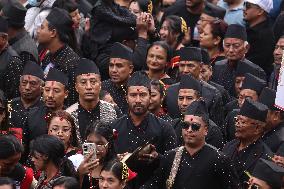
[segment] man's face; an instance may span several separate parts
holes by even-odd
[[[235,124],[236,128],[235,137],[238,139],[242,140],[251,139],[255,139],[263,130],[263,128],[258,125],[256,121],[256,120],[246,117],[247,116],[238,115],[236,119],[236,123]]]
[[[129,77],[131,73],[133,70],[133,66],[129,60],[118,58],[110,58],[109,69],[109,75],[111,79],[111,81],[115,83],[116,84],[120,85],[125,83]]]
[[[244,16],[244,20],[248,22],[249,23],[257,19],[263,12],[263,11],[258,5],[247,2],[245,2],[243,14]]]
[[[48,27],[48,21],[46,20],[45,19],[41,25],[42,26],[38,28],[37,33],[37,39],[39,43],[45,45],[45,44],[49,44],[53,37],[54,39],[55,35],[55,32],[56,34],[55,30],[50,30]]]
[[[21,157],[21,153],[16,153],[16,154],[8,158],[4,159],[0,159],[0,174],[1,176],[5,176],[12,172],[13,171],[16,165],[19,161]]]
[[[80,100],[87,101],[94,101],[99,99],[99,95],[101,88],[101,79],[99,75],[97,74],[92,73],[88,74],[84,74],[77,76],[76,81],[75,87],[77,92],[78,92]]]
[[[131,86],[128,88],[127,99],[127,100],[130,112],[137,116],[142,115],[143,115],[147,112],[150,102],[150,93],[149,89],[143,86]]]
[[[201,66],[200,62],[194,61],[180,61],[179,64],[179,74],[181,75],[185,74],[189,74],[191,75],[195,78],[199,80],[199,75],[201,70]]]
[[[62,108],[64,103],[64,99],[67,98],[68,94],[67,90],[66,90],[64,85],[62,83],[54,81],[46,81],[45,84],[43,94],[45,105],[49,108],[53,110],[58,110]]]
[[[213,66],[209,65],[202,64],[200,74],[199,76],[201,80],[206,81],[206,82],[209,81],[213,73],[212,67]]]
[[[6,46],[4,45],[7,45],[8,39],[8,34],[2,33],[0,35],[0,49],[2,49]]]
[[[192,102],[198,99],[197,94],[196,96],[196,91],[192,89],[181,89],[179,90],[178,99],[178,106],[181,113],[184,114],[189,106]]]
[[[184,141],[185,145],[192,147],[197,147],[203,144],[204,144],[206,135],[207,135],[208,131],[205,123],[202,119],[201,117],[192,115],[185,115],[184,118],[184,123],[188,125],[187,127],[189,128],[183,128],[182,130],[182,134]],[[193,126],[189,127],[188,126],[192,124],[195,124],[200,127],[196,132],[192,127]]]
[[[273,55],[274,55],[274,63],[278,65],[280,65],[281,64],[282,58],[284,47],[284,38],[280,38],[277,43],[275,47]]]
[[[38,78],[34,76],[30,75],[23,75],[20,79],[19,92],[20,90],[21,98],[23,98],[25,100],[32,101],[38,99],[41,95],[41,83],[42,81]]]
[[[242,85],[245,78],[246,77],[241,76],[237,76],[235,79],[235,91],[237,96],[238,96],[241,90]]]
[[[234,38],[225,38],[223,48],[224,46],[224,51],[225,55],[228,60],[235,61],[243,59],[248,50],[248,47],[243,40]]]
[[[257,101],[258,99],[258,93],[257,95],[256,91],[249,89],[242,89],[239,94],[238,101],[239,107],[243,107],[242,106],[246,98],[248,98],[254,101]]]

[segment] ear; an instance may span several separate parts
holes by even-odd
[[[66,99],[68,97],[69,91],[67,90],[65,90],[65,97],[64,98]]]
[[[206,137],[208,134],[208,126],[206,127],[205,125],[204,129],[204,133]]]
[[[245,47],[245,54],[249,51],[250,47],[250,45],[247,41],[246,43],[247,43]]]
[[[129,74],[132,74],[134,68],[133,64],[130,64],[129,67]]]
[[[219,45],[217,44],[221,43],[221,39],[218,35],[218,37],[215,37],[214,40],[214,45]]]
[[[56,29],[53,29],[49,32],[51,32],[51,38],[55,38],[57,36],[57,32]]]

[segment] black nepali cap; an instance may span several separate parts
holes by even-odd
[[[64,33],[68,33],[73,30],[72,25],[73,27],[73,22],[71,17],[67,11],[66,10],[55,7],[56,8],[53,8],[49,14],[46,18],[46,19],[50,25],[51,25],[56,28],[55,29]]]
[[[200,48],[192,47],[184,47],[180,49],[179,53],[180,57],[180,61],[196,61],[201,62],[202,60],[201,50]]]
[[[260,158],[257,162],[252,174],[255,177],[261,180],[266,182],[271,188],[276,189],[280,189],[282,184],[282,179],[284,175],[284,168],[271,161]]]
[[[244,41],[247,41],[247,35],[246,28],[240,25],[236,24],[232,24],[230,25],[229,25],[225,34],[225,37],[223,38],[233,38],[240,39]]]
[[[204,13],[212,17],[216,18],[221,19],[223,20],[225,16],[226,12],[226,10],[225,9],[215,5],[211,3],[207,2],[203,11],[203,13]]]
[[[240,77],[245,77],[243,76],[247,73],[249,73],[255,76],[259,77],[261,76],[260,72],[263,70],[260,70],[261,68],[255,64],[249,62],[243,61],[239,61],[237,65],[237,67],[235,75]],[[266,78],[259,78],[262,79],[266,80]]]
[[[179,89],[192,89],[199,92],[200,94],[201,92],[201,85],[199,81],[194,78],[190,75],[188,74],[183,74],[182,76],[181,74],[180,80]]]
[[[50,69],[47,75],[46,80],[47,81],[54,81],[59,82],[66,86],[68,86],[68,77],[62,72],[54,68],[50,68]]]
[[[254,101],[248,98],[246,98],[240,110],[239,115],[245,116],[249,118],[263,122],[266,122],[267,113],[268,111],[268,107],[265,105],[259,102]]]
[[[279,110],[273,105],[275,104],[276,92],[276,91],[267,87],[264,87],[259,97],[258,101],[264,104],[271,110]]]
[[[8,31],[8,23],[7,19],[1,16],[0,17],[0,32],[3,33],[7,33]]]
[[[79,76],[78,75],[94,73],[95,74],[101,75],[100,74],[99,70],[96,64],[91,60],[85,58],[81,58],[79,61],[78,67],[76,68],[75,73],[75,77]]]
[[[185,113],[185,115],[192,115],[202,117],[205,121],[207,124],[209,120],[208,110],[206,104],[204,100],[197,100],[195,101],[194,101],[190,104]]]
[[[140,8],[142,11],[142,12],[146,12],[152,14],[153,8],[153,4],[151,0],[137,0],[138,3]]]
[[[261,92],[264,87],[266,87],[267,84],[266,81],[259,78],[249,73],[246,73],[245,76],[245,78],[242,86],[241,89],[250,89],[256,91],[256,92],[259,96]]]
[[[138,72],[134,72],[128,80],[127,84],[127,88],[131,87],[132,86],[143,86],[149,89],[150,91],[151,87],[151,82],[149,78],[145,72],[143,71],[136,71]]]
[[[2,9],[3,16],[7,18],[9,26],[16,27],[23,27],[25,24],[25,18],[27,10],[18,0],[11,0],[7,2]]]
[[[119,58],[128,60],[132,62],[133,60],[133,51],[128,47],[118,42],[114,43],[111,49],[110,59],[111,58]]]
[[[44,73],[41,67],[35,62],[31,61],[27,61],[24,67],[22,75],[29,75],[37,77],[42,80],[44,80]]]
[[[203,48],[201,48],[202,62],[202,63],[206,65],[210,65],[210,57],[207,50]]]

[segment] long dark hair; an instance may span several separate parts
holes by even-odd
[[[72,146],[73,147],[78,148],[80,144],[79,145],[79,140],[77,134],[77,129],[73,119],[70,114],[63,110],[59,110],[49,114],[51,115],[47,117],[47,124],[49,128],[51,122],[53,118],[58,117],[59,117],[66,120],[67,121],[71,124],[71,132],[70,141],[69,141]]]
[[[0,91],[0,102],[5,109],[3,113],[4,115],[5,113],[5,116],[2,121],[0,126],[0,130],[8,131],[6,130],[8,130],[10,126],[8,120],[9,115],[7,103],[7,100],[3,91],[1,89]]]
[[[79,183],[78,182],[75,178],[71,177],[62,177],[58,179],[54,182],[54,183],[52,187],[53,189],[55,186],[59,186],[63,185],[65,189],[79,189],[80,187]]]
[[[0,135],[0,159],[6,159],[15,155],[16,154],[25,152],[24,151],[24,149],[22,145],[18,139],[15,136],[11,135]]]
[[[125,180],[128,178],[124,178],[124,180],[123,179],[123,171],[129,171],[127,170],[123,170],[123,163],[117,160],[118,159],[113,159],[113,160],[108,162],[102,169],[101,172],[103,171],[107,171],[112,172],[115,177],[121,182]]]
[[[54,165],[58,167],[63,176],[76,176],[76,172],[74,168],[73,163],[66,157],[65,156],[65,150],[63,142],[57,137],[45,134],[45,135],[40,136],[31,142],[30,150],[31,148],[31,154],[34,156],[35,152],[39,153],[48,157],[47,161],[51,161]]]
[[[171,16],[167,16],[163,22],[168,21],[169,25],[170,32],[177,34],[178,34],[177,43],[177,44],[181,43],[185,35],[185,33],[183,33],[181,27],[182,29],[182,21],[181,17],[174,15],[169,15]]]
[[[91,134],[97,134],[103,137],[107,140],[108,144],[108,148],[106,156],[103,160],[103,164],[104,164],[109,161],[115,157],[116,157],[116,153],[114,147],[114,141],[115,137],[113,133],[113,131],[108,123],[106,123],[99,121],[95,121],[95,122],[91,124],[87,127],[85,135],[85,139]]]

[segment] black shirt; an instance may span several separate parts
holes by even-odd
[[[65,45],[53,54],[49,53],[46,55],[42,62],[42,67],[44,70],[45,74],[47,74],[49,70],[49,67],[53,67],[61,71],[67,75],[69,80],[68,83],[68,88],[69,92],[68,97],[65,102],[66,102],[67,107],[75,103],[78,99],[78,95],[75,90],[75,70],[77,67],[79,59],[79,57],[69,46]]]
[[[281,123],[273,129],[265,134],[263,137],[263,140],[272,151],[273,152],[278,154],[279,155],[284,156],[284,152],[283,148],[284,144],[284,122]]]
[[[118,137],[115,141],[115,148],[117,153],[120,154],[127,152],[133,152],[137,148],[145,143],[150,140],[153,145],[155,145],[156,149],[158,153],[163,154],[167,151],[172,149],[176,147],[176,136],[173,128],[165,121],[157,117],[150,113],[149,112],[145,118],[139,126],[135,126],[132,121],[130,115],[125,115],[116,121],[112,124],[112,128],[116,129],[118,133]],[[150,164],[147,162],[137,161],[133,167],[129,167],[134,171],[137,172],[139,176],[136,178],[137,184],[136,182],[135,188],[139,188],[151,175],[153,171],[157,166],[157,161]]]
[[[102,90],[104,90],[108,92],[112,97],[114,101],[118,106],[121,110],[123,114],[127,114],[128,112],[128,104],[126,100],[126,87],[123,86],[119,87],[115,85],[116,84],[112,82],[111,79],[109,79],[102,82]]]
[[[236,169],[238,175],[241,181],[242,184],[246,181],[248,181],[248,177],[245,173],[245,171],[247,171],[251,174],[257,162],[260,158],[269,159],[274,156],[273,155],[270,149],[264,144],[262,140],[258,140],[254,143],[251,144],[247,147],[246,148],[239,151],[238,150],[240,143],[240,141],[235,139],[225,145],[223,152],[226,155],[232,160]]]
[[[214,148],[208,145],[204,145],[200,150],[193,155],[190,155],[184,148],[182,155],[180,163],[178,170],[172,189],[189,189],[187,188],[196,189],[239,189],[239,183],[238,178],[235,171],[232,167],[232,162],[220,152]],[[172,165],[176,154],[176,150],[171,150],[164,155],[161,159],[160,167],[155,172],[154,177],[145,184],[141,189],[166,189],[166,181],[169,177]]]

